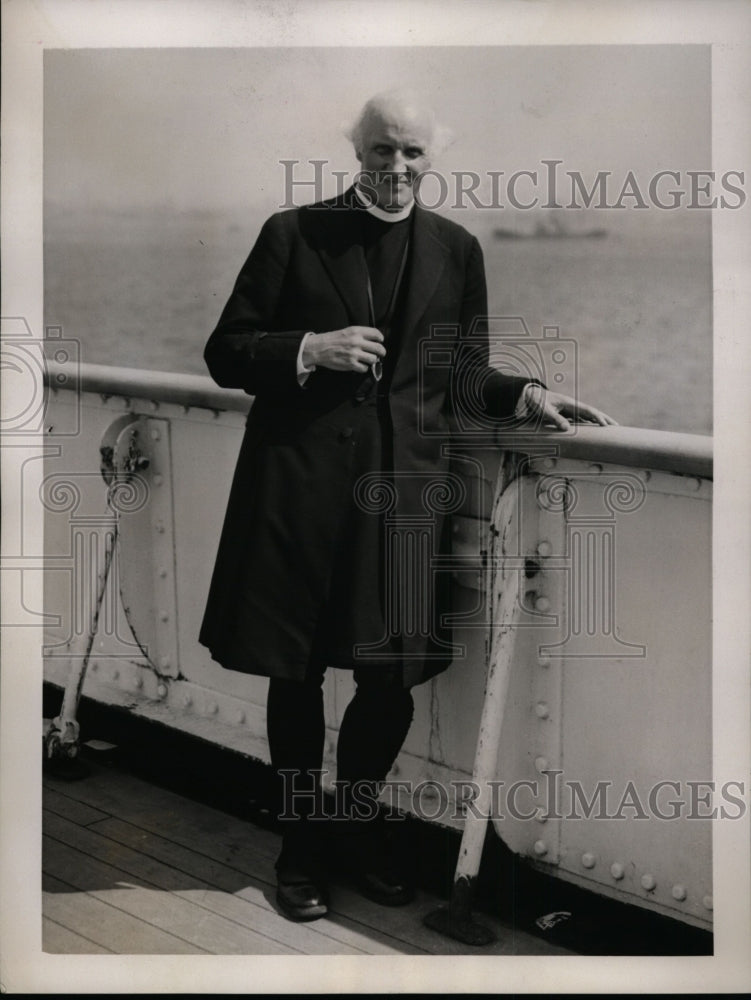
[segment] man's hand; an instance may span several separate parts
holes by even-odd
[[[531,383],[524,387],[517,411],[520,418],[527,420],[533,417],[541,417],[544,422],[553,423],[561,431],[568,431],[571,425],[567,416],[574,422],[592,423],[604,426],[617,425],[615,421],[600,410],[562,394],[547,390],[539,385]]]
[[[308,338],[303,349],[302,361],[305,367],[320,366],[341,371],[353,371],[365,373],[372,364],[385,357],[386,351],[383,345],[383,335],[378,329],[362,326],[351,326],[343,329],[314,335]]]

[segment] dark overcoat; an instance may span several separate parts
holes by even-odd
[[[300,387],[296,365],[302,336],[356,325],[369,326],[368,281],[358,216],[350,191],[339,198],[273,215],[264,225],[205,350],[209,371],[219,386],[243,389],[254,397],[234,477],[200,637],[216,660],[229,669],[275,677],[302,678],[312,654],[333,666],[404,664],[405,685],[417,683],[445,668],[453,657],[449,630],[444,621],[451,589],[439,559],[449,551],[448,515],[461,503],[462,484],[448,466],[449,423],[478,428],[512,413],[526,380],[488,367],[486,282],[480,244],[464,228],[416,205],[413,210],[409,254],[397,324],[387,340],[388,376],[376,388],[360,374],[318,367]]]

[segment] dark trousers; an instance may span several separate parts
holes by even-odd
[[[282,857],[292,862],[308,860],[316,840],[314,833],[321,830],[322,802],[320,776],[323,760],[325,729],[322,684],[326,667],[311,665],[303,682],[271,678],[269,685],[267,707],[267,730],[272,766],[279,782],[283,841]],[[404,687],[401,668],[385,666],[381,668],[353,668],[356,691],[343,716],[337,747],[338,804],[343,804],[346,812],[366,817],[373,815],[367,804],[368,796],[375,804],[379,784],[386,778],[404,742],[413,717],[414,707],[411,691]],[[353,800],[360,804],[352,810]]]

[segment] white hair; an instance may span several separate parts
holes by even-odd
[[[382,118],[390,111],[398,110],[409,115],[420,115],[429,127],[430,133],[429,152],[433,154],[442,152],[450,143],[453,137],[449,128],[437,122],[433,110],[420,94],[412,90],[396,89],[377,93],[367,101],[352,125],[345,132],[346,137],[353,143],[356,153],[360,154],[365,134],[373,118]]]

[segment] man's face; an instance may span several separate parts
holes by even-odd
[[[374,199],[375,203],[384,210],[397,211],[413,202],[415,185],[419,174],[431,167],[428,155],[431,127],[416,114],[395,113],[375,116],[370,120],[363,136],[362,147],[357,153],[364,175],[361,185],[367,195]]]

